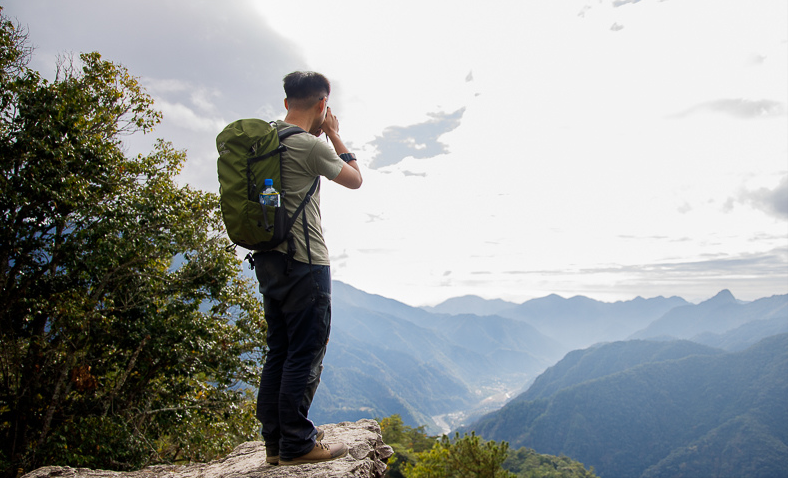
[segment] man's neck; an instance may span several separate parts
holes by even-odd
[[[299,111],[293,110],[291,108],[288,112],[284,120],[286,123],[294,125],[299,127],[303,129],[308,132],[311,132],[314,120],[311,116]]]

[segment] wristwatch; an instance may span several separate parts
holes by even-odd
[[[344,153],[339,155],[340,159],[347,163],[356,159],[355,155],[352,153]]]

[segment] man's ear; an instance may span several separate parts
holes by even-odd
[[[284,101],[284,105],[287,111],[288,109],[289,111],[289,106],[287,98],[285,98]]]

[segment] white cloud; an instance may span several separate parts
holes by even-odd
[[[156,104],[168,120],[170,125],[186,129],[196,133],[213,135],[214,136],[226,126],[229,121],[201,116],[192,109],[187,106],[180,103],[170,103],[166,101],[160,100]]]
[[[773,188],[762,187],[757,189],[749,190],[744,190],[739,197],[739,202],[747,204],[779,219],[788,220],[788,175],[784,175],[777,186]]]
[[[694,106],[683,112],[674,116],[678,118],[683,118],[697,114],[710,113],[714,114],[719,113],[726,114],[736,118],[745,119],[768,118],[786,115],[785,105],[778,101],[764,99],[760,100],[734,99],[720,99],[702,103]]]
[[[182,179],[207,190],[216,191],[214,139],[221,122],[251,116],[272,119],[283,116],[281,77],[296,68],[323,71],[332,81],[332,108],[341,120],[343,137],[358,153],[364,176],[363,188],[351,192],[325,180],[322,195],[323,225],[332,255],[335,277],[372,292],[420,305],[467,293],[518,301],[555,292],[615,300],[642,296],[691,294],[687,299],[709,297],[726,287],[745,300],[788,291],[783,250],[788,240],[785,215],[788,82],[788,4],[783,0],[744,1],[570,0],[566,2],[503,0],[490,9],[463,2],[403,0],[392,4],[339,0],[329,6],[316,0],[302,0],[296,25],[291,4],[251,0],[226,3],[146,0],[125,5],[116,2],[9,0],[5,12],[30,25],[31,40],[38,45],[36,68],[49,69],[55,52],[100,50],[107,58],[120,60],[147,85],[166,115],[155,135],[172,141],[190,155]]]

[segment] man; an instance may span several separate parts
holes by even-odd
[[[321,462],[344,457],[349,450],[345,444],[321,444],[322,435],[307,417],[320,377],[329,336],[331,317],[329,256],[322,233],[319,208],[320,184],[306,207],[308,238],[300,213],[292,230],[295,239],[296,251],[292,260],[287,257],[287,240],[273,251],[256,252],[253,257],[268,326],[268,352],[261,379],[257,402],[257,417],[262,423],[262,433],[266,446],[268,463],[286,465]],[[275,124],[279,131],[295,126],[309,132],[292,135],[282,141],[288,150],[282,153],[281,172],[284,192],[283,204],[291,216],[320,175],[346,187],[357,190],[361,185],[362,179],[358,163],[339,137],[339,122],[327,105],[330,93],[330,83],[323,75],[312,72],[294,72],[284,77],[286,119]],[[323,132],[331,142],[333,149],[318,138]]]

